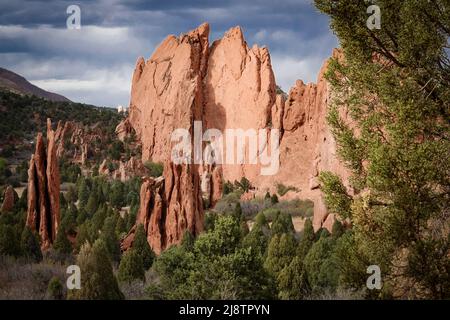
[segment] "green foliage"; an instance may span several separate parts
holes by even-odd
[[[140,280],[144,282],[145,280],[145,271],[143,265],[142,255],[141,255],[133,248],[126,251],[122,258],[119,266],[118,275],[118,279],[122,282],[126,282],[130,283],[136,280]]]
[[[16,257],[20,256],[22,252],[21,248],[20,239],[21,239],[20,234],[16,228],[12,225],[4,223],[0,223],[0,254],[5,255]]]
[[[261,257],[265,257],[266,250],[268,243],[269,239],[268,232],[265,233],[264,230],[265,224],[255,223],[252,229],[245,237],[242,244],[244,248],[245,247],[252,248],[253,250],[261,255]],[[266,229],[268,231],[268,224]]]
[[[325,190],[331,210],[351,217],[354,233],[354,243],[360,259],[380,266],[385,279],[385,287],[397,292],[409,283],[415,283],[414,288],[404,297],[429,298],[443,298],[442,291],[436,290],[435,281],[429,281],[427,272],[407,272],[407,267],[399,271],[396,265],[414,265],[414,270],[438,269],[450,258],[449,251],[440,255],[429,254],[428,259],[417,258],[417,247],[427,247],[431,233],[436,235],[434,241],[445,251],[449,240],[444,226],[448,225],[449,196],[450,130],[450,114],[448,106],[450,95],[450,71],[448,41],[450,35],[449,2],[418,0],[410,1],[380,0],[376,2],[382,12],[382,29],[370,30],[365,26],[367,4],[362,1],[345,1],[315,0],[316,5],[321,11],[330,16],[331,27],[339,38],[345,59],[335,58],[330,64],[326,76],[332,85],[335,96],[328,120],[338,146],[337,153],[352,173],[351,183],[355,192],[352,197],[347,196],[337,178],[332,178]],[[404,281],[389,281],[404,276]],[[345,112],[350,119],[341,117]]]
[[[119,209],[125,205],[125,188],[124,184],[120,181],[118,180],[114,180],[111,186],[110,195],[110,199],[109,199],[112,206]]]
[[[121,152],[122,153],[125,151],[123,143],[119,140],[115,140],[110,146],[108,150],[108,155],[111,159],[116,160],[120,160],[121,156]]]
[[[47,292],[51,299],[56,300],[63,300],[64,296],[64,289],[60,279],[58,277],[54,277],[49,281]]]
[[[301,300],[310,293],[310,289],[306,273],[304,270],[303,261],[299,256],[295,256],[292,260],[287,266],[282,269],[277,278],[278,287],[279,291],[279,298],[285,300]]]
[[[325,198],[325,202],[330,213],[334,213],[344,218],[351,217],[351,197],[348,195],[346,187],[343,184],[338,176],[330,172],[321,172],[320,177],[322,191],[324,192]]]
[[[158,163],[150,161],[146,161],[144,164],[144,166],[148,171],[149,175],[152,177],[158,177],[162,176],[164,167],[162,163]]]
[[[304,227],[299,244],[298,248],[297,249],[297,256],[298,256],[303,260],[312,246],[315,240],[315,235],[313,225],[311,219],[307,219],[305,222]]]
[[[125,299],[119,288],[117,281],[114,275],[113,271],[104,242],[101,240],[97,240],[92,247],[89,243],[83,245],[77,257],[76,263],[80,268],[82,277],[81,278],[81,290],[73,290],[69,293],[68,298],[71,299],[96,300],[116,300]]]
[[[75,183],[77,180],[82,174],[81,169],[77,164],[71,163],[62,158],[59,162],[60,172],[60,176],[61,182],[64,182]]]
[[[335,242],[331,237],[321,237],[311,248],[305,258],[304,262],[304,266],[307,276],[308,282],[313,290],[317,291],[323,288],[335,289],[338,285],[339,275],[338,267],[335,262],[332,255]]]
[[[105,219],[103,226],[100,238],[104,242],[109,258],[114,262],[118,262],[120,259],[120,246],[115,229],[115,220],[113,216],[110,216]]]
[[[299,191],[296,187],[292,186],[287,186],[281,183],[277,183],[276,185],[277,193],[281,196],[283,196],[290,191],[294,191],[297,192]]]
[[[67,255],[71,253],[73,249],[71,244],[67,237],[67,235],[65,229],[61,227],[58,231],[56,239],[54,244],[53,245],[53,249],[61,254],[65,254]]]
[[[187,229],[184,234],[182,239],[181,246],[184,250],[188,251],[192,251],[194,247],[195,239],[191,232],[190,233]]]
[[[272,277],[264,270],[262,258],[251,248],[241,248],[240,222],[230,216],[218,216],[213,229],[200,235],[195,242],[192,251],[188,250],[182,246],[174,246],[163,252],[157,259],[154,266],[160,280],[159,287],[151,286],[147,292],[153,297],[172,299],[266,299],[274,297],[274,289]]]
[[[282,212],[278,212],[278,214],[276,214],[271,226],[271,231],[272,235],[279,235],[284,233],[288,233],[292,234],[296,233],[293,225],[292,218],[289,214]]]
[[[85,207],[86,212],[90,215],[94,215],[99,207],[99,197],[96,191],[94,190],[92,190],[89,195],[88,200]]]
[[[148,270],[152,265],[155,258],[155,254],[150,247],[148,243],[146,234],[143,225],[139,224],[137,227],[132,247],[141,257],[142,265],[144,270]],[[188,233],[190,232],[185,231]]]
[[[345,231],[343,224],[338,220],[336,220],[333,225],[331,234],[334,239],[336,239],[342,236]]]
[[[270,198],[272,205],[275,204],[279,202],[278,197],[276,194],[273,194]]]
[[[226,195],[232,193],[234,190],[234,186],[230,181],[226,181],[223,185],[223,195]]]
[[[285,233],[281,234],[275,234],[271,239],[269,244],[268,249],[267,257],[264,264],[265,267],[268,271],[276,276],[290,263],[295,255],[297,244],[295,239],[293,235],[289,233]]]
[[[21,237],[21,241],[20,243],[22,252],[25,257],[35,262],[40,262],[43,258],[38,237],[38,236],[31,231],[29,227],[25,227],[22,233]]]
[[[78,189],[78,195],[79,203],[80,207],[84,208],[87,204],[90,196],[90,189],[88,185],[87,180],[83,178],[81,178],[80,183]]]
[[[234,187],[239,189],[243,191],[241,192],[248,192],[251,188],[252,190],[252,186],[250,182],[246,177],[242,177],[240,181],[235,181],[234,183]]]

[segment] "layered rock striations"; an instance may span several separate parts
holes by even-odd
[[[138,59],[133,77],[128,121],[135,131],[142,144],[143,161],[165,162],[164,185],[174,176],[174,168],[170,166],[171,151],[174,144],[170,139],[174,129],[183,128],[193,134],[195,121],[200,122],[203,132],[207,129],[217,129],[225,135],[226,129],[259,130],[279,129],[280,161],[279,170],[273,175],[261,176],[261,162],[251,163],[247,156],[244,164],[232,163],[209,165],[181,165],[177,170],[184,172],[185,178],[179,179],[181,188],[174,199],[165,204],[177,209],[162,215],[172,221],[180,221],[179,225],[159,227],[153,226],[146,229],[151,239],[152,230],[162,230],[161,249],[170,244],[178,242],[183,232],[189,225],[185,217],[188,212],[180,209],[185,197],[195,202],[183,205],[188,210],[201,207],[201,197],[213,204],[220,198],[223,180],[234,181],[246,176],[262,195],[265,191],[275,192],[277,181],[300,191],[288,193],[287,197],[309,198],[315,202],[314,225],[316,229],[322,226],[328,215],[322,199],[318,177],[320,170],[331,170],[346,177],[346,172],[337,160],[335,143],[326,122],[326,115],[331,96],[330,87],[324,77],[328,62],[323,65],[316,84],[308,84],[298,81],[287,96],[278,94],[268,48],[248,47],[240,27],[230,29],[222,38],[209,45],[209,24],[204,24],[197,29],[179,37],[168,36],[155,51],[149,60]],[[194,219],[200,218],[201,214],[191,212],[188,216]],[[127,123],[118,128],[118,132],[125,132]],[[180,182],[189,180],[193,183],[185,184]],[[335,56],[339,56],[339,51],[334,51]],[[161,237],[155,231],[155,238]],[[199,220],[189,226],[199,224]]]
[[[47,120],[47,144],[46,146],[41,132],[37,136],[35,153],[32,155],[28,172],[28,204],[26,224],[33,231],[38,232],[41,240],[41,248],[46,249],[52,245],[56,238],[60,222],[60,209],[59,205],[60,187],[60,182],[59,169],[57,157],[57,149],[55,133],[52,129],[50,119]]]

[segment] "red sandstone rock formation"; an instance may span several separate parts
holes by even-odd
[[[28,172],[28,205],[26,225],[39,233],[41,240],[41,245],[43,249],[49,248],[56,238],[60,221],[60,209],[59,205],[60,187],[59,167],[57,159],[55,133],[52,129],[50,119],[47,119],[47,148],[45,147],[43,137],[40,132],[37,137],[36,149],[30,160],[30,166]]]
[[[133,129],[130,123],[128,118],[120,122],[118,126],[116,127],[115,132],[119,139],[120,140],[123,142],[127,136],[128,136],[132,133]]]
[[[201,121],[204,130],[211,128],[219,129],[223,133],[225,129],[279,129],[282,134],[280,140],[280,169],[276,175],[263,177],[260,173],[261,164],[226,164],[219,166],[215,174],[209,166],[199,166],[203,198],[216,201],[222,195],[219,181],[226,180],[234,181],[246,176],[260,193],[275,192],[277,182],[296,187],[299,192],[289,192],[285,197],[309,198],[315,202],[314,225],[316,230],[322,226],[328,215],[322,197],[318,177],[320,170],[334,171],[347,179],[347,174],[336,157],[336,146],[326,122],[326,115],[331,96],[329,85],[324,77],[328,62],[323,66],[316,84],[304,84],[301,80],[292,88],[287,99],[282,95],[277,95],[275,78],[271,65],[268,49],[248,46],[239,27],[233,28],[209,47],[209,25],[204,24],[197,29],[179,37],[171,36],[167,37],[148,60],[138,59],[132,81],[129,122],[142,142],[143,161],[150,160],[166,163],[170,158],[172,132],[178,128],[185,128],[192,133],[194,121]],[[182,196],[196,200],[198,190],[186,189]],[[180,239],[180,233],[176,233],[177,228],[168,227],[175,239]],[[197,176],[194,165],[189,174]],[[332,54],[338,58],[339,50]],[[178,198],[179,203],[184,199]]]
[[[16,195],[13,187],[8,185],[4,193],[2,207],[1,205],[0,212],[0,213],[5,212],[11,211],[13,209],[16,198]]]
[[[134,239],[135,228],[142,223],[147,234],[147,239],[154,252],[158,254],[163,250],[171,245],[180,243],[185,232],[188,231],[194,235],[198,235],[203,229],[203,210],[199,185],[199,179],[195,169],[189,165],[176,165],[166,162],[164,177],[155,178],[145,178],[142,184],[140,194],[140,206],[137,218],[136,224],[123,241],[121,245],[122,250],[126,250],[131,247]]]

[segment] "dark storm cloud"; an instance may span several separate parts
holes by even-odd
[[[131,75],[137,56],[149,57],[157,44],[169,34],[177,35],[192,29],[206,21],[211,24],[211,40],[221,37],[225,31],[238,24],[242,27],[249,45],[269,46],[278,83],[287,91],[297,78],[313,81],[324,59],[330,55],[332,47],[337,46],[336,41],[329,30],[327,18],[319,14],[309,0],[233,0],[223,1],[153,0],[73,1],[67,0],[37,1],[0,1],[0,65],[22,74],[36,83],[68,95],[71,99],[104,105],[127,104]],[[66,30],[66,8],[74,3],[81,7],[81,30]]]

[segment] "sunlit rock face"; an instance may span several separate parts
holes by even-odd
[[[326,122],[326,116],[331,97],[330,87],[324,76],[328,62],[323,65],[316,84],[305,84],[299,80],[290,91],[289,95],[277,94],[276,81],[271,62],[269,49],[256,46],[248,47],[240,27],[231,28],[222,38],[209,45],[209,24],[203,24],[199,28],[178,37],[169,36],[162,42],[149,59],[139,58],[133,76],[128,123],[133,128],[142,144],[142,161],[165,162],[164,180],[165,190],[172,189],[176,191],[176,196],[169,199],[167,191],[159,197],[166,203],[159,218],[154,218],[158,225],[146,228],[152,247],[158,251],[174,243],[179,243],[186,228],[195,233],[201,230],[202,208],[202,198],[213,204],[221,197],[223,180],[233,181],[245,177],[250,180],[257,193],[276,192],[276,182],[295,187],[297,191],[290,191],[283,198],[294,198],[311,199],[315,202],[314,225],[315,229],[321,228],[328,214],[322,199],[318,175],[323,170],[333,171],[347,178],[347,174],[336,158],[336,146]],[[170,162],[172,149],[175,142],[171,141],[171,136],[175,129],[184,128],[193,136],[196,121],[201,123],[202,130],[217,129],[225,135],[226,129],[256,130],[279,130],[279,169],[271,175],[261,175],[262,162],[250,163],[248,157],[242,165],[235,162],[215,165],[195,164],[175,166]],[[124,123],[118,131],[123,132],[128,130]],[[341,54],[337,50],[332,54],[338,58]],[[155,203],[150,203],[152,208],[144,211],[152,212]],[[141,202],[141,208],[149,204]],[[270,149],[266,143],[263,148]],[[194,146],[194,137],[190,142]],[[225,154],[221,160],[225,162]]]

